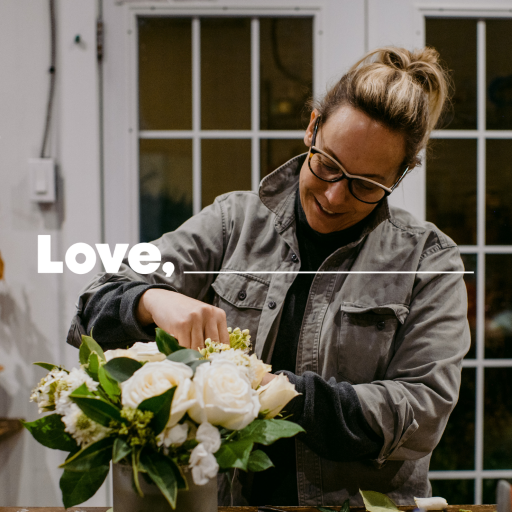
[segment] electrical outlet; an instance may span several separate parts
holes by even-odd
[[[40,158],[36,159],[29,159],[30,198],[33,202],[44,203],[54,203],[56,199],[56,184],[55,161],[50,158]]]

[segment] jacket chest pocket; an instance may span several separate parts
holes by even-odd
[[[253,346],[256,339],[257,332],[262,310],[265,304],[269,288],[269,283],[255,276],[248,274],[220,274],[212,284],[215,294],[213,305],[222,309],[226,312],[227,323],[228,327],[246,329],[250,330]]]
[[[341,317],[340,326],[337,343],[338,374],[340,379],[348,381],[354,384],[366,383],[383,379],[394,352],[393,343],[398,328],[404,322],[408,312],[408,308],[402,305],[392,304],[377,306],[365,307],[343,304],[340,309]]]

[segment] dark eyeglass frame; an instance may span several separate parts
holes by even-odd
[[[349,174],[341,164],[331,156],[314,145],[315,144],[321,118],[320,114],[317,118],[314,129],[311,145],[309,149],[307,158],[308,162],[308,166],[313,175],[324,182],[332,183],[347,179],[349,191],[358,200],[367,204],[377,204],[394,191],[409,171],[409,167],[407,167],[403,173],[393,185],[391,188],[386,187],[382,184],[368,178]],[[320,154],[326,157],[338,167],[342,173],[339,177],[329,180],[320,177],[314,172],[311,166],[311,159],[314,154]],[[352,190],[352,182],[355,180],[364,181],[377,186],[383,190],[385,194],[380,200],[372,202],[365,201],[356,196]]]

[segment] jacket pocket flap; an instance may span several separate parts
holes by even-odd
[[[258,277],[247,274],[220,274],[212,284],[214,291],[223,299],[238,308],[248,308],[263,309],[267,295],[269,287],[267,283]]]
[[[363,314],[388,315],[393,314],[402,325],[409,314],[409,308],[402,304],[388,304],[367,306],[359,305],[352,303],[344,302],[340,307],[342,312],[350,314]]]

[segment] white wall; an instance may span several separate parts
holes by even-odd
[[[54,115],[49,148],[59,165],[60,186],[58,203],[44,208],[29,201],[27,162],[30,157],[39,157],[48,91],[50,50],[48,0],[1,0],[0,5],[0,251],[5,263],[5,278],[0,283],[0,364],[6,368],[0,374],[0,417],[36,419],[37,407],[28,401],[31,389],[45,372],[30,364],[40,360],[74,365],[77,357],[76,350],[65,345],[66,334],[79,290],[91,276],[78,276],[65,270],[64,274],[37,274],[37,234],[51,234],[54,248],[53,256],[62,260],[66,249],[74,242],[101,242],[98,84],[95,43],[96,0],[57,0],[58,41],[57,84]],[[0,506],[61,506],[58,465],[62,453],[43,448],[24,432],[0,445]],[[106,504],[106,494],[103,490],[93,502],[98,505]],[[74,38],[79,33],[84,44],[76,46]]]

